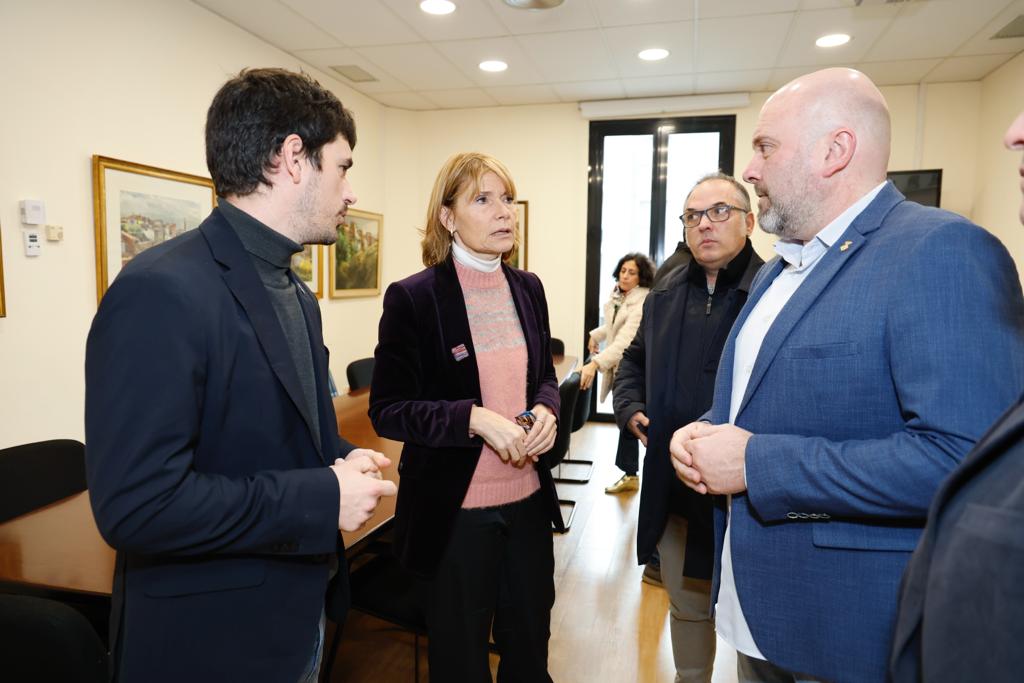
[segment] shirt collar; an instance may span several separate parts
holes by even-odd
[[[808,268],[814,264],[842,235],[852,223],[874,199],[887,182],[883,181],[851,205],[820,231],[810,240],[803,244],[797,241],[779,239],[774,247],[777,254],[785,261],[787,265],[798,271]]]

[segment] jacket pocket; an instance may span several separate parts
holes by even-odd
[[[882,551],[897,551],[912,552],[916,547],[922,532],[921,526],[892,526],[860,524],[833,520],[828,522],[813,523],[812,534],[812,543],[818,547],[857,550]]]
[[[173,561],[145,569],[144,592],[149,597],[173,597],[253,587],[263,584],[266,576],[266,563],[260,558],[205,558],[200,560]]]
[[[824,344],[782,347],[779,352],[780,357],[792,359],[823,359],[850,356],[860,354],[860,347],[858,342],[835,342]]]

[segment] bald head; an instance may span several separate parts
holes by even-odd
[[[788,238],[807,240],[870,190],[885,180],[891,141],[890,117],[884,98],[875,85],[861,72],[844,68],[830,68],[797,78],[776,91],[762,107],[754,135],[754,156],[743,177],[754,185],[760,200],[762,229]]]

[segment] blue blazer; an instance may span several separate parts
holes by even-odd
[[[451,257],[446,261],[389,286],[385,294],[370,395],[369,417],[380,436],[404,442],[400,465],[401,479],[396,506],[394,547],[398,558],[407,569],[421,577],[432,577],[450,537],[454,522],[471,480],[484,443],[482,437],[469,435],[469,417],[473,405],[483,405],[476,359],[463,293]],[[559,415],[560,400],[552,359],[547,305],[542,284],[535,274],[501,265],[508,283],[525,339],[528,357],[526,407],[541,403]],[[545,457],[537,465],[543,498],[553,525],[563,527],[555,487]],[[469,356],[457,359],[453,349],[463,344]]]
[[[958,215],[909,202],[888,183],[824,256],[783,309],[763,340],[734,424],[754,433],[746,448],[747,492],[732,497],[731,540],[734,575],[743,612],[761,653],[778,666],[835,681],[884,681],[900,577],[920,536],[929,505],[941,481],[955,468],[988,426],[1024,390],[1024,303],[1014,262],[996,238]],[[715,424],[729,421],[736,335],[783,265],[778,257],[762,268],[723,352],[710,419]],[[716,601],[726,517],[723,498],[716,509],[716,560],[714,594]]]
[[[1024,630],[1024,415],[1024,399],[1005,414],[981,440],[959,468],[945,481],[932,505],[922,539],[907,568],[903,582],[891,666],[893,683],[959,683],[963,681],[1019,681],[1024,670],[1024,649],[1020,640]]]
[[[336,477],[326,466],[353,448],[339,437],[327,385],[328,362],[317,300],[302,286],[299,297],[309,334],[317,385],[318,415],[305,415],[299,380],[281,325],[248,254],[218,209],[199,228],[144,252],[126,265],[103,298],[89,334],[86,352],[86,460],[90,496],[99,531],[117,551],[111,633],[118,678],[127,681],[295,681],[311,659],[328,579],[330,555],[338,551],[339,492]],[[321,440],[314,443],[309,421],[318,420]],[[342,590],[347,591],[346,570],[341,566]]]

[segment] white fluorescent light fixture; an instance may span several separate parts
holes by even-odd
[[[830,34],[819,37],[815,42],[816,46],[824,48],[838,47],[847,43],[852,39],[848,34],[836,33],[838,34]]]
[[[421,10],[426,13],[434,15],[446,15],[455,11],[456,5],[449,0],[423,0],[419,5]]]
[[[509,67],[504,61],[496,60],[486,60],[478,64],[479,69],[488,72],[503,72]]]
[[[637,55],[639,59],[646,61],[658,61],[667,58],[670,53],[667,49],[659,48],[651,48],[640,51]]]
[[[585,119],[609,118],[721,109],[740,109],[749,106],[750,98],[749,93],[727,93],[723,94],[608,100],[586,101],[578,103],[581,114]]]

